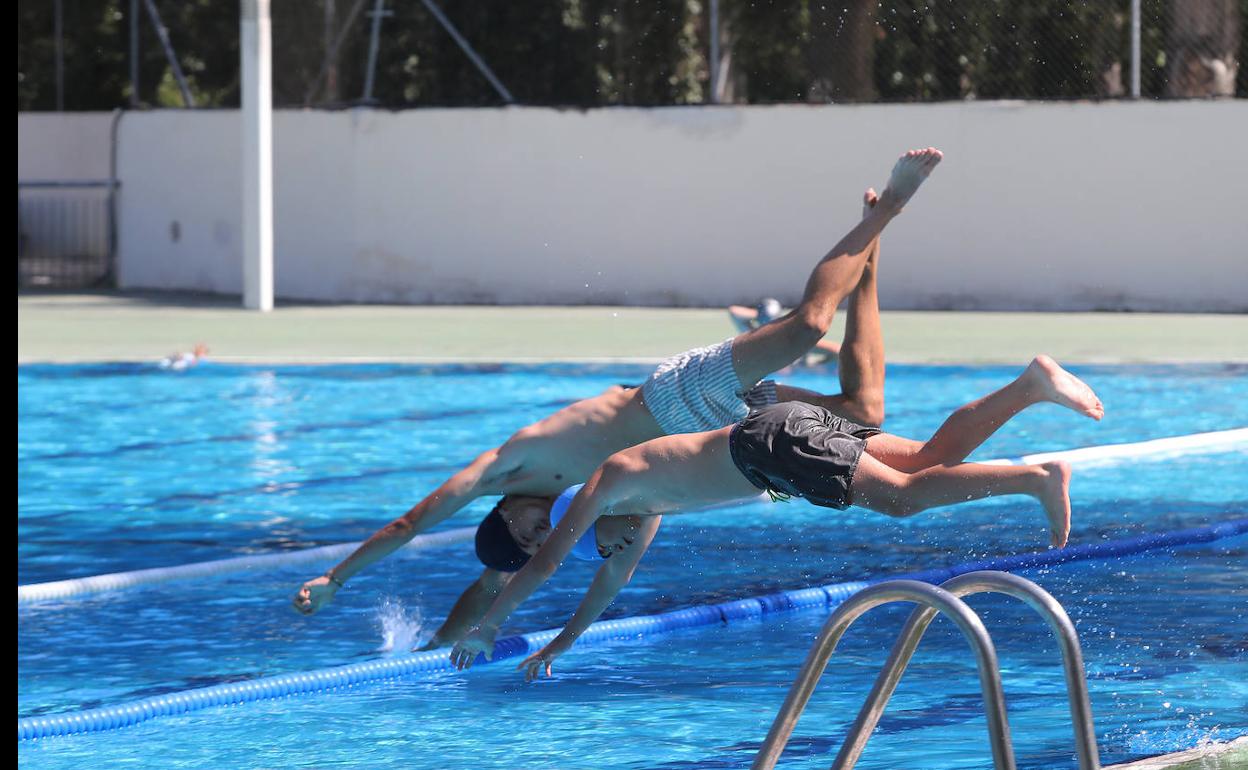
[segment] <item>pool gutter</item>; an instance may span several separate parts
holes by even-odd
[[[1181,752],[1154,757],[1106,767],[1102,770],[1241,770],[1248,767],[1248,736],[1242,736],[1226,743],[1216,743]]]

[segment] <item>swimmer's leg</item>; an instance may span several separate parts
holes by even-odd
[[[1048,356],[1041,355],[1035,358],[1022,374],[1006,386],[955,411],[927,442],[919,442],[882,433],[867,440],[867,451],[874,458],[898,470],[912,472],[925,468],[961,462],[1011,418],[1031,405],[1042,402],[1053,402],[1098,421],[1104,414],[1104,407],[1090,387],[1060,366]]]
[[[743,385],[750,385],[800,358],[823,338],[831,324],[837,305],[858,285],[872,244],[941,160],[942,154],[933,148],[908,151],[895,165],[887,188],[865,218],[838,242],[816,266],[808,279],[802,300],[798,307],[775,322],[738,336],[733,343],[733,360],[737,375]]]
[[[884,419],[885,352],[880,322],[877,288],[878,256],[880,240],[878,235],[869,248],[865,265],[859,282],[849,299],[846,328],[839,356],[838,369],[841,394],[819,398],[818,404],[852,420],[866,425],[880,426]],[[873,189],[868,189],[864,197],[864,217],[878,203],[878,197]]]
[[[1070,530],[1069,465],[1063,462],[1051,462],[1038,465],[1000,466],[968,463],[932,467],[910,474],[892,468],[864,453],[860,460],[852,481],[852,499],[854,504],[895,517],[907,517],[930,508],[994,496],[1022,494],[1035,498],[1044,505],[1053,546],[1060,547],[1066,544]]]

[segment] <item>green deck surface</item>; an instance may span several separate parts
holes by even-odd
[[[240,362],[315,362],[328,361],[497,362],[655,360],[685,349],[716,342],[734,333],[724,310],[612,307],[397,306],[282,304],[270,314],[243,311],[234,298],[113,293],[105,294],[18,294],[18,363],[153,360],[203,341],[214,360]],[[896,312],[882,314],[888,361],[900,363],[1023,363],[1042,351],[1068,363],[1187,362],[1248,362],[1248,316],[1092,313]],[[842,315],[828,337],[840,339],[843,319]]]

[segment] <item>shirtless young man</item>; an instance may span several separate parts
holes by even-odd
[[[791,401],[763,407],[735,425],[709,432],[662,437],[616,453],[595,471],[567,507],[550,536],[540,550],[508,584],[474,630],[452,650],[451,659],[460,670],[471,666],[479,652],[491,657],[498,628],[523,601],[555,572],[569,553],[597,555],[605,560],[573,618],[555,639],[521,663],[528,681],[550,671],[553,660],[568,650],[627,582],[653,537],[657,519],[663,515],[753,496],[764,490],[775,498],[802,497],[814,504],[839,509],[855,504],[890,516],[907,517],[927,509],[992,496],[1020,494],[1036,498],[1045,509],[1053,547],[1064,547],[1070,530],[1069,467],[1064,461],[1022,466],[978,465],[962,461],[1015,414],[1038,402],[1054,402],[1098,421],[1104,415],[1104,406],[1089,387],[1046,356],[1038,356],[1010,385],[956,410],[927,442],[913,441],[850,422],[817,405]]]
[[[840,373],[842,394],[825,396],[781,385],[763,389],[763,403],[802,399],[864,423],[879,424],[883,418],[883,344],[879,329],[874,260],[880,235],[943,157],[930,148],[907,152],[895,165],[887,189],[878,197],[868,190],[863,219],[814,268],[799,306],[779,320],[709,348],[688,351],[663,362],[640,389],[615,389],[575,404],[517,432],[499,448],[487,451],[406,513],[369,538],[358,550],[324,575],[304,583],[292,602],[299,612],[310,615],[329,602],[348,579],[477,498],[488,495],[506,495],[477,530],[476,546],[486,570],[461,596],[427,648],[458,641],[474,626],[515,572],[536,552],[549,532],[550,502],[570,484],[584,480],[614,452],[663,436],[716,429],[742,419],[749,412],[744,400],[762,378],[802,357],[827,331],[838,303],[852,292]]]

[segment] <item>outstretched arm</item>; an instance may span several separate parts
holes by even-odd
[[[516,460],[508,460],[502,448],[483,453],[464,469],[458,472],[422,501],[374,534],[343,561],[319,577],[304,583],[292,602],[296,610],[306,615],[311,615],[332,600],[338,589],[361,570],[393,553],[418,534],[445,520],[477,497],[492,492],[499,479],[516,465]]]
[[[470,668],[478,653],[485,653],[487,658],[492,658],[495,638],[502,623],[539,587],[554,574],[580,537],[594,525],[599,515],[599,507],[592,498],[602,473],[599,469],[574,498],[567,513],[539,550],[510,581],[481,620],[477,629],[455,645],[450,657],[459,670]]]
[[[556,637],[541,650],[529,656],[516,669],[525,669],[526,683],[539,677],[543,669],[547,677],[551,676],[553,661],[573,646],[576,641],[605,610],[631,578],[658,530],[662,517],[652,516],[644,519],[635,541],[621,552],[614,554],[599,568],[585,596],[571,619]]]
[[[486,568],[478,579],[471,584],[458,599],[446,619],[430,640],[420,650],[429,650],[458,642],[474,628],[505,586],[512,574]]]

